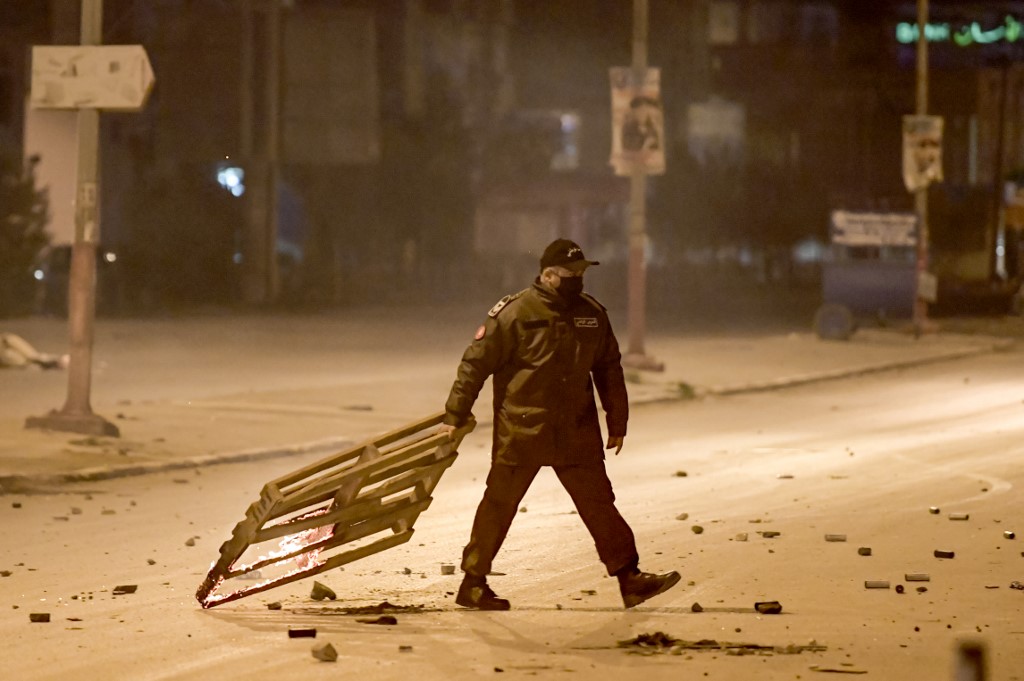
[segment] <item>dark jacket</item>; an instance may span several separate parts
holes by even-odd
[[[603,445],[594,394],[595,386],[605,413],[609,437],[625,437],[628,417],[628,400],[617,342],[604,307],[586,294],[572,304],[537,282],[531,288],[505,298],[493,307],[463,357],[446,404],[445,424],[462,425],[469,417],[474,403],[488,376],[493,376],[494,401],[493,460],[501,464],[518,465],[529,464],[552,465],[593,463],[603,459]]]

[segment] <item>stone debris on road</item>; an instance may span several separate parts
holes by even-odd
[[[406,652],[412,652],[413,650],[413,646],[411,645],[400,645],[399,648],[399,652],[405,653]]]
[[[441,575],[455,575],[455,564],[441,564]]]
[[[266,604],[267,610],[282,610],[282,603],[278,601],[274,601]]]
[[[1010,584],[1010,588],[1013,589],[1020,590],[1024,590],[1024,583],[1023,583],[1019,581],[1014,581]]]
[[[868,673],[867,670],[858,669],[851,666],[827,667],[819,666],[815,665],[810,667],[811,672],[812,671],[828,673],[851,674],[855,674],[859,675]],[[841,663],[844,665],[849,663]]]
[[[904,586],[902,584],[895,586],[895,590],[897,594],[903,594],[905,590]]]
[[[926,582],[930,581],[930,575],[925,573],[906,573],[905,576],[905,581],[912,582]]]
[[[735,535],[734,539],[735,541],[744,542],[748,541],[748,533],[742,532]]]
[[[777,531],[759,531],[758,533],[764,538],[768,539],[777,537],[781,535],[781,532]]]
[[[934,557],[938,558],[947,559],[951,559],[955,557],[955,552],[951,550],[940,550],[936,549],[933,553]]]
[[[824,652],[828,648],[812,641],[805,645],[790,644],[782,646],[720,641],[713,639],[702,639],[695,641],[678,639],[661,631],[650,633],[642,633],[634,638],[617,642],[617,647],[628,649],[630,653],[649,654],[666,653],[676,655],[682,654],[683,651],[699,651],[724,652],[730,655],[745,655],[752,654],[769,655],[774,654],[791,655],[806,652]]]
[[[288,628],[288,638],[315,638],[317,633],[316,628]]]
[[[1004,538],[1009,539],[1015,539],[1015,533],[1012,531],[1007,530],[1003,532],[1003,534]]]
[[[676,520],[683,521],[687,520],[689,518],[689,514],[685,512],[684,512],[682,513],[681,513],[676,516]]]
[[[112,595],[117,595],[132,594],[136,593],[137,589],[137,585],[120,585],[113,588]]]
[[[777,601],[765,601],[763,602],[756,602],[754,607],[757,612],[763,614],[780,614],[782,611],[782,605]]]
[[[932,514],[936,515],[940,513],[941,509],[940,508],[935,506],[931,506],[930,508],[929,506],[929,513]]]
[[[701,534],[704,532],[704,528],[702,526],[698,525],[694,525],[690,528],[694,534]]]
[[[311,649],[311,654],[315,659],[326,662],[334,662],[338,659],[338,654],[336,650],[330,642],[325,642],[314,645]]]
[[[869,547],[859,547],[857,551],[859,556],[872,556],[872,549]]]
[[[691,607],[691,611],[695,613],[700,613],[704,611],[704,609],[698,602],[694,602]]]
[[[30,613],[29,617],[31,623],[46,623],[50,622],[50,613]]]
[[[825,542],[846,542],[848,537],[844,534],[825,534]]]
[[[865,589],[890,589],[890,582],[885,580],[865,580]]]
[[[397,625],[397,618],[392,615],[382,615],[376,618],[357,618],[356,621],[363,624],[384,625]]]
[[[968,513],[949,513],[948,519],[954,521],[967,521],[970,517]]]
[[[332,600],[336,600],[337,597],[335,592],[329,587],[318,581],[314,581],[311,591],[310,596],[314,601]]]

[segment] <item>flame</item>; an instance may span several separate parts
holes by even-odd
[[[277,558],[283,559],[263,566],[272,567],[294,562],[296,567],[282,575],[260,581],[228,594],[214,594],[227,578],[223,575],[217,578],[207,597],[201,602],[204,608],[211,607],[224,600],[244,593],[261,589],[269,585],[308,571],[322,565],[324,561],[319,557],[323,548],[315,548],[305,553],[285,559],[283,557],[328,538],[334,535],[334,524],[330,524],[312,528],[283,537],[279,542],[277,548],[264,555],[257,557],[250,562],[241,564],[233,563],[229,568],[229,572],[246,572],[256,565]],[[326,514],[330,508],[324,507],[299,516],[292,520],[300,520]],[[211,564],[212,571],[217,562]]]

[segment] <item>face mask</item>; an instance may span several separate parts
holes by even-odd
[[[571,301],[577,299],[583,291],[583,277],[563,277],[560,281],[557,291],[565,299]]]

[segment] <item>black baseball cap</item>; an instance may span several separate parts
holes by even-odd
[[[600,262],[586,260],[580,245],[568,239],[560,238],[548,245],[540,260],[541,269],[558,266],[575,271],[581,271],[592,265],[596,265]]]

